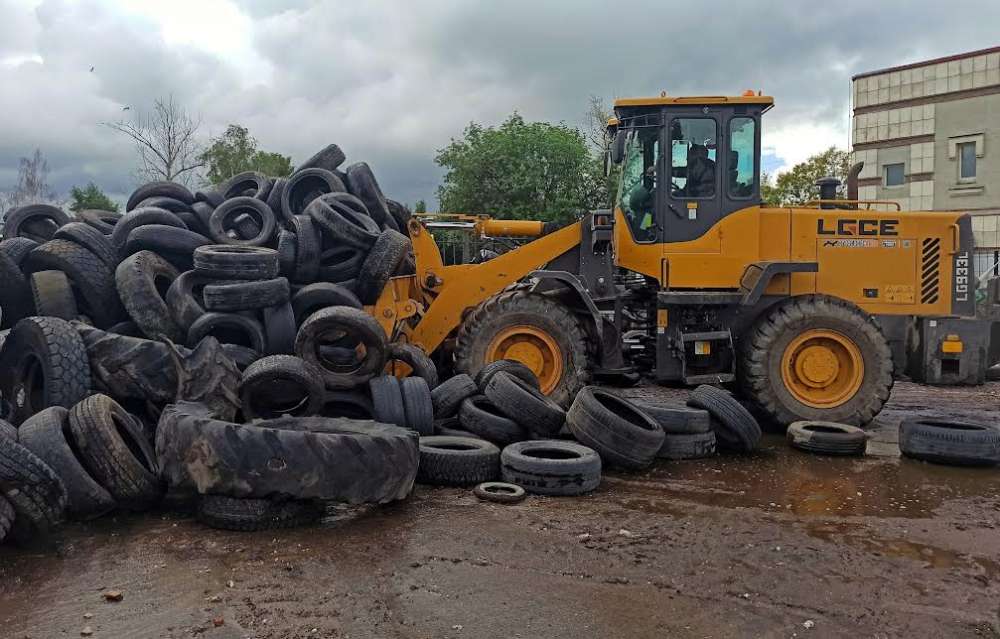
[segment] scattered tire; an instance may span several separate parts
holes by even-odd
[[[654,419],[668,436],[674,434],[678,435],[706,433],[711,431],[711,419],[708,411],[680,406],[661,406],[640,402],[635,402],[642,410]]]
[[[212,335],[222,344],[233,344],[246,347],[258,353],[263,353],[266,349],[266,339],[263,326],[258,320],[241,314],[229,313],[208,312],[197,319],[188,330],[186,344],[193,349],[205,336]]]
[[[169,289],[180,274],[170,263],[151,251],[141,251],[128,257],[119,264],[115,272],[115,278],[118,292],[128,314],[144,334],[151,339],[159,340],[165,338],[177,343],[183,342],[185,335],[179,325],[174,320],[165,298]]]
[[[808,421],[798,421],[789,425],[786,436],[790,445],[794,448],[808,452],[830,455],[865,455],[868,436],[858,427],[830,422]]]
[[[179,200],[190,206],[194,201],[194,197],[187,188],[182,185],[173,182],[163,181],[156,181],[148,183],[142,185],[133,192],[126,203],[126,211],[130,211],[136,208],[137,204],[143,200],[152,197],[167,197]]]
[[[271,355],[258,360],[246,368],[243,374],[239,392],[244,416],[247,420],[260,419],[271,419],[285,415],[296,417],[318,415],[323,407],[325,390],[323,386],[321,373],[312,364],[292,355]]]
[[[4,238],[25,237],[39,243],[45,242],[51,239],[57,228],[70,222],[69,216],[60,208],[45,204],[31,204],[12,209],[6,213],[3,220],[4,224],[3,232]]]
[[[83,222],[71,222],[59,228],[53,235],[53,239],[61,239],[71,241],[85,248],[102,260],[106,264],[113,266],[117,265],[118,257],[114,246],[106,235],[96,228]]]
[[[351,388],[365,383],[383,370],[387,353],[385,333],[380,324],[370,315],[360,310],[341,306],[322,309],[309,316],[302,324],[296,337],[295,352],[301,357],[321,367],[327,388]],[[338,363],[322,356],[319,348],[330,340],[348,340],[364,346],[364,355],[354,363]]]
[[[34,314],[34,307],[32,291],[29,282],[21,271],[17,263],[6,254],[0,252],[0,309],[2,316],[0,320],[0,327],[9,328],[25,317]]]
[[[256,310],[262,308],[285,304],[289,302],[290,292],[288,280],[283,277],[267,280],[228,281],[223,283],[209,284],[204,287],[203,296],[206,309],[213,311],[224,311]]]
[[[267,307],[263,309],[262,314],[266,340],[266,350],[268,355],[289,354],[294,353],[294,345],[297,328],[293,309],[290,303],[285,303]]]
[[[56,317],[67,321],[76,319],[79,313],[68,277],[61,271],[40,271],[30,275],[30,285],[33,297],[36,315]]]
[[[926,419],[905,419],[901,424],[899,434],[899,444],[902,454],[907,457],[936,463],[952,465],[985,466],[1000,464],[1000,430],[996,426],[946,420]]]
[[[500,482],[484,482],[477,485],[473,490],[474,495],[482,500],[498,503],[509,504],[518,503],[524,500],[527,493],[523,488],[515,484]]]
[[[712,418],[712,425],[719,447],[738,452],[752,452],[757,446],[762,435],[760,427],[753,415],[744,407],[727,391],[709,385],[700,385],[692,392],[687,404],[692,407],[708,411]]]
[[[419,439],[420,461],[417,479],[418,483],[448,486],[466,486],[494,480],[499,476],[500,449],[488,442],[480,439],[437,436],[427,436]]]
[[[281,203],[282,214],[287,219],[305,213],[306,207],[314,200],[325,193],[341,192],[345,191],[345,186],[337,176],[330,171],[318,168],[307,168],[295,172],[289,177],[282,194]]]
[[[18,541],[29,542],[38,537],[43,537],[62,521],[67,502],[67,494],[65,485],[52,468],[24,446],[8,437],[0,437],[0,490],[15,512],[11,531]]]
[[[393,230],[386,230],[379,235],[362,265],[358,275],[357,294],[359,299],[365,304],[374,304],[403,259],[408,251],[412,250],[410,240],[405,236]]]
[[[392,369],[394,360],[406,364],[412,376],[423,378],[432,391],[438,386],[438,375],[436,366],[430,358],[417,346],[410,344],[396,342],[389,344],[387,368]],[[394,375],[396,371],[391,371]]]
[[[664,433],[659,424],[632,402],[606,391],[593,387],[586,387],[577,396],[566,417],[566,421],[572,435],[583,444],[597,451],[603,460],[610,465],[630,469],[639,469],[648,466],[655,458],[663,443]]]
[[[243,280],[272,279],[278,276],[278,255],[275,250],[261,247],[214,245],[207,245],[195,249],[193,259],[194,269],[206,276],[222,279]]]
[[[300,282],[314,282],[319,271],[321,248],[321,238],[319,232],[309,215],[297,215],[292,217],[292,227],[296,237],[296,262],[294,280]]]
[[[501,473],[503,481],[523,487],[527,492],[553,496],[567,496],[583,494],[595,490],[600,483],[602,466],[601,458],[596,451],[577,443],[559,440],[535,440],[515,443],[504,448],[501,457]]]
[[[395,223],[389,210],[387,202],[369,165],[363,162],[350,165],[346,170],[346,180],[347,190],[363,202],[373,220],[382,228],[395,227]],[[396,228],[397,231],[404,230]]]
[[[490,380],[484,389],[485,396],[505,415],[518,423],[534,435],[543,438],[553,437],[559,433],[566,421],[566,412],[557,404],[526,382],[504,371],[499,371],[490,378]]]
[[[372,400],[373,416],[376,421],[383,423],[396,425],[403,428],[407,428],[407,422],[401,386],[397,378],[390,375],[383,375],[369,380],[368,385]]]
[[[306,212],[334,244],[351,246],[364,251],[370,250],[380,233],[379,227],[368,215],[361,201],[348,194],[329,194],[315,199],[307,206]],[[346,201],[346,197],[353,201]]]
[[[274,234],[276,222],[275,214],[271,210],[266,203],[253,197],[236,197],[228,200],[214,210],[209,220],[209,231],[213,240],[220,244],[242,246],[261,246],[269,242]],[[241,215],[249,215],[258,223],[260,230],[256,236],[247,238],[230,236],[226,231],[231,228],[230,223]]]
[[[400,385],[402,396],[407,427],[418,432],[422,436],[434,435],[434,415],[430,389],[425,379],[418,377],[407,377],[401,381]]]
[[[267,499],[236,498],[214,495],[204,495],[199,498],[196,514],[198,521],[212,528],[244,532],[285,529],[307,525],[317,522],[325,514],[322,505],[315,502],[299,500],[278,501]]]
[[[477,395],[468,398],[463,401],[459,410],[459,419],[463,428],[488,441],[504,446],[531,438],[528,430],[513,420],[505,416],[485,396]]]
[[[297,167],[297,170],[312,168],[318,168],[333,172],[345,161],[346,157],[344,153],[337,144],[330,144]]]
[[[440,419],[450,417],[457,414],[462,402],[466,399],[478,393],[478,389],[472,378],[465,374],[458,374],[443,382],[433,389],[431,394],[435,418]]]
[[[111,235],[111,241],[117,251],[123,250],[128,238],[133,230],[142,226],[152,224],[169,226],[177,228],[187,228],[182,220],[175,214],[162,209],[152,208],[136,209],[123,216],[116,224]]]
[[[494,375],[499,372],[506,372],[522,380],[537,389],[540,388],[538,379],[532,370],[524,364],[515,360],[503,359],[488,363],[479,370],[475,377],[475,382],[480,389],[485,389]]]
[[[359,309],[363,306],[354,293],[340,285],[327,282],[318,282],[304,286],[297,291],[292,298],[292,305],[297,323],[303,322],[315,311],[332,306],[344,306]]]
[[[27,274],[45,270],[62,270],[72,282],[79,309],[99,327],[107,327],[120,321],[124,313],[115,285],[114,273],[110,266],[88,250],[76,243],[64,240],[51,240],[32,250],[22,266],[22,270]]]
[[[117,222],[121,219],[122,215],[116,212],[100,210],[83,210],[76,213],[76,217],[81,221],[96,229],[105,235],[111,235]]]
[[[706,432],[688,433],[669,433],[665,436],[663,444],[657,454],[657,458],[672,460],[695,459],[713,456],[716,451],[716,435],[710,430]]]
[[[272,182],[270,178],[260,173],[252,171],[248,171],[235,175],[219,187],[223,201],[238,197],[250,197],[265,201],[268,199],[272,186]]]
[[[172,318],[180,329],[186,335],[192,324],[207,312],[203,306],[202,291],[206,284],[213,282],[215,278],[197,270],[191,270],[180,274],[170,285],[164,298]]]
[[[374,420],[374,410],[372,401],[366,394],[356,390],[328,390],[325,395],[322,409],[320,414],[326,417],[336,417],[360,420]]]
[[[320,253],[318,275],[323,280],[333,282],[340,282],[357,278],[368,252],[349,246],[334,246],[326,248]]]

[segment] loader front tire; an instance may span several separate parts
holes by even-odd
[[[811,295],[791,299],[778,305],[764,314],[740,341],[739,382],[743,395],[754,402],[777,422],[785,426],[796,421],[830,421],[862,426],[872,421],[888,399],[893,383],[893,363],[888,343],[873,319],[853,304],[836,298],[818,295]]]
[[[541,391],[564,408],[571,404],[578,391],[589,383],[588,337],[577,318],[569,308],[554,299],[522,290],[509,290],[501,293],[485,301],[466,317],[458,333],[454,354],[456,371],[474,377],[488,363],[503,359],[510,359],[524,363],[538,378]]]

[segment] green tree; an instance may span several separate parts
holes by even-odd
[[[422,199],[416,202],[413,208],[413,212],[417,214],[427,213],[427,206],[425,201]]]
[[[603,176],[581,131],[567,125],[525,121],[516,111],[497,127],[486,127],[473,122],[466,128],[461,139],[455,139],[437,153],[436,162],[447,170],[438,192],[441,211],[491,215],[497,217],[565,222],[573,220],[578,212],[600,206]]]
[[[840,179],[841,183],[838,195],[842,197],[846,190],[847,175],[850,167],[850,156],[846,150],[831,147],[821,153],[812,156],[805,161],[796,165],[789,171],[779,174],[775,180],[765,172],[762,176],[762,199],[769,205],[800,205],[819,197],[819,190],[814,183],[820,178],[830,176]]]
[[[95,183],[91,182],[84,187],[72,187],[70,193],[71,200],[69,208],[74,212],[78,212],[84,210],[99,210],[115,212],[119,212],[119,204],[110,199]]]
[[[205,176],[209,184],[218,184],[240,173],[247,171],[256,171],[272,177],[286,177],[292,173],[293,167],[290,157],[276,153],[259,150],[257,141],[250,134],[247,128],[237,124],[230,124],[222,135],[212,139],[211,145],[199,156],[207,168]]]

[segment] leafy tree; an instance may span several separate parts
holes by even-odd
[[[115,212],[119,212],[119,205],[108,197],[99,187],[92,182],[85,187],[72,187],[70,193],[71,200],[69,208],[75,212],[86,210],[99,210]]]
[[[436,162],[447,170],[438,193],[441,211],[489,215],[508,218],[566,222],[573,220],[578,212],[599,206],[601,201],[603,175],[581,131],[567,125],[525,121],[516,111],[497,127],[487,127],[473,122],[466,128],[461,139],[454,139],[436,155]]]
[[[218,184],[240,173],[247,171],[257,171],[269,176],[284,177],[292,174],[293,168],[290,157],[275,153],[258,150],[257,141],[250,134],[247,128],[237,124],[230,124],[222,135],[213,139],[209,147],[199,157],[207,168],[206,178],[209,183]]]
[[[846,150],[831,147],[821,153],[812,156],[805,161],[796,165],[789,171],[779,174],[775,180],[766,173],[762,175],[762,199],[769,205],[800,205],[819,197],[819,190],[815,183],[820,178],[830,176],[837,177],[842,182],[837,195],[842,197],[846,189],[847,176],[850,166],[850,157]]]
[[[427,206],[425,201],[422,199],[416,202],[413,209],[413,212],[418,214],[427,213]]]

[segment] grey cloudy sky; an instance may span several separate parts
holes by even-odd
[[[754,88],[775,96],[777,105],[763,127],[771,167],[789,165],[832,144],[847,146],[849,77],[857,72],[1000,44],[1000,1],[940,0],[696,2],[649,0],[615,3],[586,0],[475,2],[464,0],[378,1],[240,0],[0,0],[0,191],[15,182],[18,159],[40,147],[50,163],[52,185],[60,192],[91,180],[118,197],[133,189],[134,148],[99,123],[120,118],[123,105],[146,110],[154,98],[170,94],[202,118],[205,136],[220,133],[230,121],[246,125],[266,150],[283,152],[299,162],[328,142],[339,142],[351,159],[370,162],[389,196],[408,202],[433,198],[440,174],[433,162],[434,153],[473,120],[492,125],[516,109],[529,118],[581,124],[588,97],[694,93],[723,94]]]

